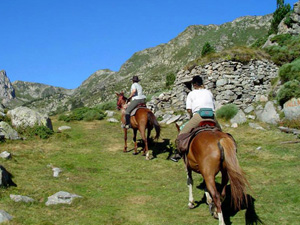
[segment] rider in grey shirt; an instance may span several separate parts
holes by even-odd
[[[126,129],[130,128],[130,114],[131,112],[138,104],[145,103],[146,96],[144,95],[143,94],[142,88],[140,84],[137,83],[141,80],[139,80],[138,76],[133,76],[132,80],[133,84],[131,86],[131,93],[129,97],[130,100],[132,97],[132,100],[128,106],[125,111],[125,118],[126,122],[125,127]]]

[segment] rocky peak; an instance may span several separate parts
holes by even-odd
[[[1,72],[0,70],[0,100],[4,105],[11,100],[15,98],[15,91],[9,79],[6,74],[6,71],[2,70]]]

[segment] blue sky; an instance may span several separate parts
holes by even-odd
[[[110,69],[117,72],[123,63],[127,60],[136,52],[168,42],[191,25],[223,24],[242,16],[253,15],[264,15],[275,12],[276,6],[276,0],[229,0],[225,1],[217,0],[108,0],[0,0],[0,34],[0,70],[6,70],[8,76],[12,82],[17,80],[42,83],[55,86],[73,89],[77,87],[94,72],[100,69]],[[294,4],[298,0],[285,0],[285,3]]]

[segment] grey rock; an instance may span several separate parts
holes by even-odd
[[[75,194],[72,194],[64,191],[60,191],[51,196],[47,198],[49,199],[48,200],[45,204],[47,205],[45,206],[60,204],[71,204],[74,199],[76,198],[80,198],[83,197]]]
[[[59,167],[56,167],[52,168],[53,173],[53,177],[59,177],[60,172],[62,172],[62,169],[58,168]]]
[[[113,118],[110,118],[106,120],[109,122],[114,123],[118,123],[119,121],[117,119]]]
[[[248,106],[245,110],[244,108],[244,112],[248,114],[252,112],[253,110],[254,112],[254,108],[253,105]]]
[[[296,99],[295,97],[284,104],[283,108],[283,112],[284,112],[286,118],[290,120],[294,120],[300,118],[300,98]]]
[[[113,117],[115,113],[114,111],[106,110],[105,112],[108,118],[109,117]]]
[[[264,106],[266,107],[262,110],[256,111],[257,118],[261,121],[266,123],[273,124],[275,124],[274,125],[278,123],[280,119],[278,114],[275,109],[274,104],[274,103],[270,101]]]
[[[0,156],[1,158],[6,159],[10,159],[11,157],[11,153],[10,153],[6,151],[5,151],[1,153]]]
[[[4,210],[0,210],[0,223],[6,222],[9,221],[13,219],[14,218],[5,211]]]
[[[70,130],[72,128],[69,126],[60,126],[58,129],[59,133],[60,132],[67,130]]]
[[[266,130],[264,128],[259,125],[255,123],[249,123],[249,126],[252,128],[260,130]]]
[[[30,203],[35,201],[35,200],[29,197],[20,195],[16,195],[10,194],[10,198],[15,202],[21,202]]]
[[[0,133],[3,134],[6,139],[14,140],[18,140],[21,139],[18,133],[7,123],[3,121],[1,121],[0,124]]]
[[[25,126],[23,127],[32,127],[37,124],[45,126],[51,129],[53,129],[51,120],[50,119],[46,114],[42,114],[38,112],[27,107],[25,107],[21,106],[9,111],[8,111],[7,115],[11,118],[13,127],[14,126],[17,127]]]
[[[234,123],[230,126],[233,128],[237,128],[238,126],[238,124],[236,123]]]
[[[15,98],[15,91],[9,79],[6,74],[6,71],[2,70],[1,72],[0,70],[0,100],[2,100],[2,103],[5,104]]]
[[[247,121],[246,116],[242,110],[237,111],[239,112],[229,121],[233,124],[235,123],[240,124],[245,123]]]

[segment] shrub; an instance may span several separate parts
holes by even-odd
[[[279,71],[279,75],[281,79],[284,83],[288,81],[295,80],[296,80],[300,81],[300,57],[299,59],[295,60],[291,63],[286,64],[281,67]]]
[[[174,73],[168,73],[166,76],[166,88],[170,88],[170,86],[172,86],[174,84],[176,77]]]
[[[17,132],[23,136],[30,137],[28,138],[32,137],[37,136],[42,139],[48,139],[52,134],[53,136],[54,131],[47,127],[42,125],[37,125],[37,124],[32,127],[21,127],[17,128]]]
[[[102,110],[98,108],[94,108],[82,107],[83,108],[79,108],[72,111],[70,115],[60,115],[58,119],[62,121],[68,122],[73,121],[77,121],[84,120],[88,121],[97,120],[103,120],[101,119],[105,118],[105,114]]]
[[[283,105],[283,104],[292,98],[295,97],[297,98],[300,97],[300,82],[297,80],[292,80],[287,82],[282,86],[277,95],[277,100],[282,107]]]
[[[206,42],[203,47],[201,52],[201,56],[204,57],[204,56],[209,54],[210,53],[214,53],[215,51],[214,47],[209,44],[211,43],[207,42]]]
[[[221,107],[221,108],[216,111],[216,117],[218,118],[222,118],[226,120],[228,120],[232,118],[236,115],[238,111],[238,107],[234,104],[227,104],[229,105],[225,105]]]
[[[93,109],[91,110],[90,110],[84,114],[84,120],[86,121],[101,120],[105,117],[104,113],[99,110]]]
[[[111,100],[113,101],[107,101],[109,102],[102,103],[96,107],[97,109],[102,110],[112,110],[116,109],[116,104],[117,104],[115,100]]]

